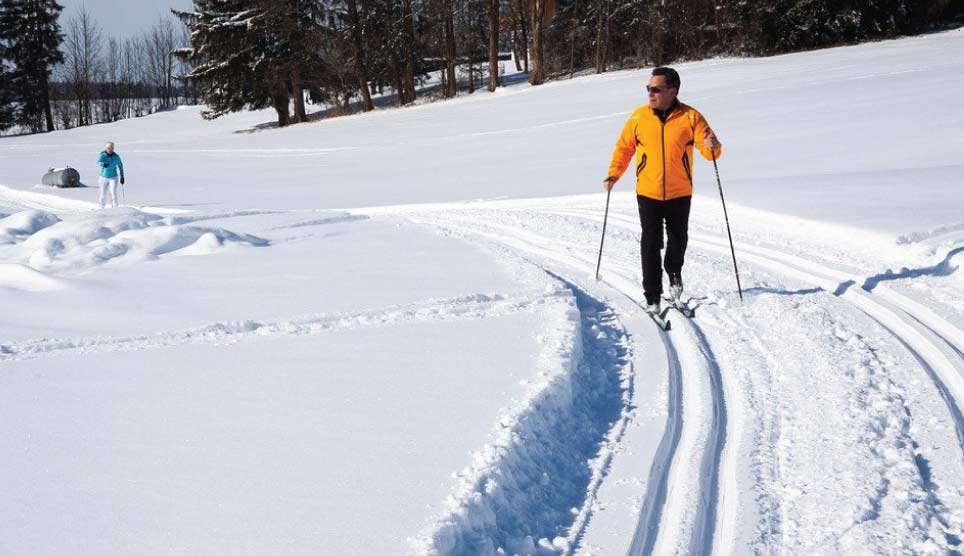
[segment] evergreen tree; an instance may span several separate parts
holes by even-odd
[[[777,0],[768,2],[739,1],[736,5],[736,19],[745,39],[741,49],[754,53],[785,52],[833,45],[918,31],[939,23],[952,14],[945,14],[945,8],[955,3],[947,0]]]
[[[14,106],[13,93],[10,87],[11,77],[1,58],[0,60],[0,132],[9,129],[15,125],[14,118]]]
[[[51,110],[49,80],[53,66],[63,62],[63,55],[59,48],[64,38],[58,20],[63,7],[54,0],[0,0],[0,60],[5,60],[13,67],[8,73],[7,95],[15,102],[14,123],[36,132],[44,130],[54,131],[54,124]]]
[[[366,14],[365,31],[365,54],[371,79],[381,84],[389,84],[399,92],[398,100],[401,105],[416,101],[416,76],[422,74],[422,57],[415,35],[413,6],[411,0],[366,0],[361,3]]]
[[[345,5],[346,12],[343,18],[347,20],[348,25],[346,29],[350,38],[350,58],[354,73],[357,89],[362,100],[362,109],[367,112],[374,109],[369,88],[369,73],[366,65],[365,30],[367,18],[367,14],[359,10],[357,0],[346,0]]]
[[[177,55],[193,64],[194,68],[186,77],[199,84],[202,99],[209,107],[202,115],[209,119],[247,108],[257,109],[272,106],[277,112],[279,125],[284,126],[292,121],[289,109],[290,99],[294,97],[296,121],[305,121],[303,90],[323,82],[328,71],[319,46],[323,16],[320,4],[312,0],[195,0],[195,12],[173,12],[191,29],[191,47],[174,51]]]

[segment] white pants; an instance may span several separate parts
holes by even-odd
[[[109,188],[112,207],[117,207],[118,203],[118,177],[113,178],[99,177],[100,192],[99,201],[101,209],[105,208],[107,195]]]

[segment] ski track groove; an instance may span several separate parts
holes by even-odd
[[[627,554],[631,556],[636,555],[652,554],[657,539],[662,513],[667,498],[669,473],[682,433],[682,370],[678,355],[667,334],[662,333],[661,340],[669,358],[669,398],[667,423],[653,460],[647,482],[647,486],[641,506],[641,510]]]
[[[702,503],[698,507],[698,512],[696,516],[694,531],[702,535],[696,534],[691,538],[689,554],[713,554],[714,534],[717,521],[720,491],[720,477],[723,466],[721,462],[727,435],[727,414],[721,369],[705,335],[695,322],[686,322],[688,328],[697,338],[697,344],[704,358],[711,384],[711,391],[715,394],[712,399],[712,424],[710,430],[710,441],[700,466],[700,494]]]
[[[954,424],[959,442],[959,449],[964,457],[964,359],[960,355],[964,346],[964,332],[929,309],[895,291],[879,286],[872,293],[856,285],[863,283],[861,279],[818,263],[765,247],[740,243],[737,247],[738,259],[817,286],[847,301],[882,326],[911,352],[912,356],[922,363],[923,370],[941,394]],[[699,232],[690,234],[690,245],[729,256],[729,247],[726,242]],[[590,209],[553,211],[558,214],[594,219],[599,216]],[[634,227],[625,216],[611,214],[610,218],[616,225],[625,229]],[[949,357],[948,350],[954,354]]]
[[[673,472],[679,466],[678,449],[685,430],[701,426],[683,419],[684,371],[676,343],[671,334],[660,331],[660,335],[666,354],[669,370],[669,397],[667,424],[652,464],[642,506],[628,554],[632,555],[653,553],[662,534],[673,529],[674,525],[659,527],[668,514],[676,519],[686,512],[676,499],[667,500],[667,495],[672,489]],[[720,496],[720,478],[727,426],[724,394],[721,373],[705,336],[696,324],[690,321],[685,327],[687,343],[685,352],[701,362],[691,364],[709,377],[711,406],[707,444],[701,447],[699,488],[690,540],[690,553],[712,554],[715,536]],[[573,253],[586,251],[582,245],[557,239],[551,239],[518,227],[489,221],[473,223],[477,226],[499,230],[495,233],[466,226],[468,219],[459,214],[458,221],[444,214],[433,213],[427,218],[408,214],[405,218],[416,224],[439,227],[465,236],[476,236],[512,249],[551,260],[577,270],[595,263]],[[610,270],[603,281],[637,305],[640,301],[635,281],[621,272]],[[686,397],[700,395],[690,390]],[[686,436],[700,436],[691,430]],[[690,320],[679,314],[679,320]]]
[[[960,408],[964,395],[964,332],[929,309],[902,295],[883,286],[868,290],[856,285],[865,281],[822,264],[763,246],[737,244],[742,259],[764,269],[814,285],[845,300],[895,338],[917,362],[939,393],[953,422],[960,450],[964,455],[964,417]],[[688,553],[709,554],[713,552],[714,531],[709,523],[725,517],[725,508],[718,511],[720,492],[719,477],[724,466],[718,459],[712,464],[713,455],[721,454],[725,441],[726,427],[713,429],[720,432],[703,454],[700,494],[704,502],[698,506],[698,515]],[[529,251],[576,268],[595,263],[586,258],[572,255],[579,245],[561,240],[549,239],[525,229],[487,221],[482,225],[512,234],[514,239],[466,228],[464,215],[460,214],[457,222],[445,222],[445,218],[437,218],[435,223],[463,234],[480,236],[490,240],[518,246],[523,237]],[[659,535],[668,470],[655,479],[659,457],[654,461],[644,503],[629,554],[651,554]],[[508,211],[523,214],[529,212],[599,221],[602,210],[526,207]],[[728,259],[730,246],[722,240],[701,232],[691,232],[691,245]],[[719,365],[709,370],[715,395],[714,416],[722,409],[722,421],[726,419]],[[678,447],[680,431],[668,423],[657,454],[667,445],[675,452]],[[705,360],[712,365],[715,361],[706,338],[695,323],[689,323],[688,330],[701,336],[695,344],[703,351]],[[636,232],[638,225],[634,218],[611,213],[610,218],[619,227]],[[674,379],[671,349],[672,341],[664,335],[670,367],[670,381]],[[637,302],[623,285],[605,279],[615,288]],[[780,532],[780,523],[769,524]]]
[[[445,299],[434,299],[419,303],[352,313],[308,316],[294,319],[257,321],[253,320],[223,321],[181,330],[132,336],[41,339],[0,344],[0,362],[38,358],[66,352],[88,353],[158,349],[188,344],[203,344],[222,345],[255,338],[316,334],[330,331],[398,325],[411,322],[446,321],[497,317],[530,310],[566,295],[568,290],[560,289],[549,292],[525,292],[513,294],[477,294]]]

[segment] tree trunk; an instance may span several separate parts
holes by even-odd
[[[306,110],[300,72],[296,66],[291,71],[290,83],[291,87],[291,95],[294,105],[295,121],[299,123],[308,122]]]
[[[41,70],[41,74],[39,92],[42,96],[41,102],[43,104],[46,128],[49,133],[55,130],[55,128],[52,113],[50,97],[50,89],[45,68]]]
[[[457,93],[456,70],[456,47],[454,29],[452,0],[445,0],[444,6],[446,11],[443,13],[445,32],[446,83],[445,97],[454,97]]]
[[[407,91],[406,96],[406,102],[409,103],[415,102],[417,93],[415,87],[415,41],[413,11],[412,12],[411,0],[404,0],[402,5],[403,9],[403,15],[404,35],[405,43],[404,86]]]
[[[347,0],[350,21],[352,28],[352,41],[356,79],[358,81],[357,85],[362,97],[362,107],[363,111],[372,111],[374,107],[368,87],[368,81],[367,72],[364,61],[364,50],[360,26],[360,17],[358,12],[356,0]]]
[[[529,41],[529,26],[530,16],[527,7],[528,3],[524,0],[519,0],[519,16],[522,38],[522,42],[523,64],[524,62],[523,70],[525,73],[529,73],[529,50],[530,46]]]
[[[489,75],[488,90],[493,93],[499,85],[498,45],[499,43],[499,24],[500,0],[490,0],[489,6]]]
[[[575,0],[573,9],[571,38],[570,63],[569,78],[572,79],[574,72],[575,46],[575,42],[578,16],[578,0]]]
[[[172,54],[168,52],[167,59],[167,65],[165,65],[166,74],[165,79],[165,87],[167,99],[166,107],[170,107],[174,105],[174,94],[171,80],[173,71]]]
[[[667,54],[666,49],[666,41],[664,32],[665,28],[664,11],[658,6],[654,6],[653,11],[655,15],[654,19],[656,23],[653,33],[654,52],[653,56],[655,64],[659,66],[664,66]]]
[[[604,35],[603,66],[605,72],[608,67],[609,62],[613,59],[613,50],[611,30],[611,10],[612,6],[609,0],[605,0],[606,6],[606,15],[607,13]],[[619,69],[623,69],[621,62],[617,62]]]
[[[519,42],[518,33],[515,25],[511,25],[511,40],[513,56],[512,56],[516,71],[520,72],[522,71],[521,58],[521,49],[519,47]]]
[[[539,85],[545,82],[544,51],[544,20],[547,0],[535,0],[535,7],[533,15],[532,52],[532,70],[529,81],[533,85]]]
[[[606,22],[608,18],[608,2],[605,0],[597,0],[597,5],[596,9],[597,17],[597,22],[595,52],[595,69],[597,74],[606,72],[606,47],[608,42],[605,31],[607,27]]]
[[[401,62],[393,52],[392,57],[392,63],[395,83],[394,83],[398,96],[398,102],[399,106],[406,104],[407,94],[404,82],[403,73],[401,66]]]
[[[289,106],[289,98],[286,88],[283,84],[276,89],[272,97],[273,102],[273,106],[276,111],[278,118],[278,123],[279,127],[284,127],[290,123]]]

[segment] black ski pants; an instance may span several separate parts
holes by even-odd
[[[648,303],[658,302],[662,293],[662,273],[660,253],[664,246],[663,228],[665,224],[667,239],[665,256],[662,263],[668,273],[681,274],[688,237],[688,223],[691,201],[691,197],[683,197],[663,201],[637,195],[637,201],[642,233],[641,238],[641,257],[644,294]]]

